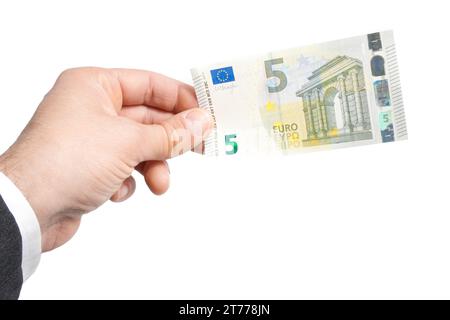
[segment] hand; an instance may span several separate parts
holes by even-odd
[[[135,168],[144,175],[146,183],[155,194],[163,194],[169,186],[169,170],[165,159],[198,146],[209,130],[211,125],[208,114],[197,108],[197,101],[192,87],[158,74],[144,71],[119,69],[81,68],[64,71],[39,106],[36,112],[18,139],[0,158],[0,170],[8,176],[24,194],[37,216],[41,229],[43,251],[51,250],[67,242],[74,234],[79,226],[82,214],[93,210],[109,199],[120,202],[131,196],[135,188],[135,181],[131,175]]]

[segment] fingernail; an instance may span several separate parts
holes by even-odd
[[[170,176],[171,171],[170,173],[170,168],[167,162],[168,161],[164,161],[164,163],[168,171],[168,172]]]
[[[128,195],[129,189],[128,185],[126,183],[122,185],[118,194],[118,199],[120,200],[124,198]]]
[[[211,120],[209,113],[201,109],[195,108],[197,109],[193,109],[186,113],[185,118],[191,122],[192,127],[188,129],[194,130],[192,131],[197,133],[200,128],[201,128],[203,134],[210,129],[212,125]]]

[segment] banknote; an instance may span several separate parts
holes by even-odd
[[[191,70],[199,106],[209,112],[214,122],[214,127],[204,146],[204,153],[208,155],[225,156],[238,156],[248,154],[265,154],[274,153],[289,154],[294,152],[336,148],[397,141],[407,139],[407,131],[393,31],[384,31],[325,43],[278,51],[259,56],[213,64]]]

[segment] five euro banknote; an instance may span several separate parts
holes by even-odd
[[[288,154],[299,151],[326,149],[402,140],[407,139],[407,132],[394,39],[392,31],[385,31],[293,49],[275,51],[258,57],[229,61],[191,70],[199,106],[210,113],[214,123],[213,129],[204,144],[204,153],[208,155],[225,156],[236,156],[248,154],[266,154],[275,153]]]

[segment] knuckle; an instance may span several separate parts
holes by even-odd
[[[98,74],[99,73],[103,70],[102,68],[94,67],[78,67],[74,68],[69,68],[60,73],[59,80],[72,79],[82,79],[87,76],[92,75]]]
[[[149,126],[144,124],[139,124],[138,136],[135,141],[142,141],[143,143],[138,143],[139,154],[138,159],[138,163],[147,160],[162,160],[170,156],[172,148],[171,138],[171,128],[169,124],[153,125]]]
[[[65,70],[60,74],[60,78],[69,78],[74,76],[80,73],[82,73],[84,68],[70,68]]]
[[[179,142],[179,138],[176,131],[175,127],[169,122],[163,122],[161,125],[163,132],[163,136],[165,137],[161,139],[161,146],[162,148],[161,153],[167,157],[171,157],[174,150]]]
[[[191,149],[192,143],[191,135],[185,124],[184,119],[178,117],[174,117],[168,121],[165,121],[157,125],[148,125],[140,124],[140,136],[139,141],[148,141],[148,143],[142,143],[139,147],[141,151],[141,160],[146,157],[146,155],[152,159],[147,158],[146,160],[163,160],[177,156]],[[152,150],[148,150],[144,148],[152,148]]]
[[[192,136],[190,130],[188,130],[185,119],[180,116],[176,116],[166,123],[165,122],[165,127],[168,137],[168,141],[169,151],[170,157],[174,157],[186,152],[191,149],[192,143]]]

